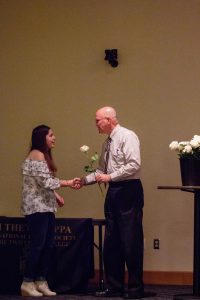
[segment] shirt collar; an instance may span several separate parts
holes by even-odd
[[[112,138],[112,137],[116,134],[117,130],[118,132],[121,126],[118,124],[117,124],[112,131],[110,135],[111,140]]]

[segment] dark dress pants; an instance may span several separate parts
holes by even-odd
[[[143,213],[143,206],[144,202],[143,197],[143,190],[141,181],[136,179],[137,180],[131,180],[120,182],[113,182],[109,184],[109,186],[105,201],[105,214],[106,222],[104,244],[104,263],[107,287],[112,290],[124,291],[124,286],[125,264],[128,271],[128,292],[143,292],[143,227],[142,223]]]
[[[54,243],[55,225],[55,217],[54,213],[48,212],[41,213],[36,213],[26,216],[26,220],[27,222],[30,235],[30,246],[27,255],[26,263],[25,267],[24,280],[27,281],[41,280],[45,280],[48,270],[49,262],[52,251]]]

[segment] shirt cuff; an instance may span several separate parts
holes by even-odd
[[[85,184],[88,185],[89,184],[97,182],[96,181],[95,177],[95,173],[92,173],[86,176],[85,177]]]

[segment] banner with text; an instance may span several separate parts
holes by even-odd
[[[49,269],[48,280],[51,288],[55,290],[59,293],[75,292],[84,291],[87,287],[89,278],[94,277],[94,234],[93,230],[92,219],[72,218],[56,218],[55,239],[55,244]],[[0,217],[0,292],[19,293],[24,271],[26,253],[27,253],[29,245],[29,235],[25,220],[25,218]]]

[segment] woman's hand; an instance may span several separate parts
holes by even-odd
[[[80,189],[82,187],[81,180],[80,178],[73,178],[75,179],[67,180],[60,180],[60,183],[61,187],[70,187],[74,189]]]
[[[64,205],[64,198],[58,194],[58,193],[54,191],[54,193],[56,197],[56,201],[59,207],[63,207]]]

